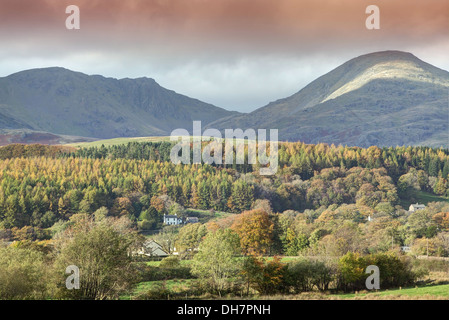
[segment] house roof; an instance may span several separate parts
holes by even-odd
[[[170,219],[168,218],[177,219],[181,219],[183,218],[176,216],[178,215],[164,215],[164,218]]]
[[[168,254],[169,253],[165,252],[160,244],[155,241],[151,239],[150,239],[143,244],[147,251],[144,253],[145,255],[154,256],[167,256]]]

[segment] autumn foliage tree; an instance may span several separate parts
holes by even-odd
[[[242,270],[242,277],[246,280],[248,291],[249,291],[250,286],[261,294],[266,295],[274,294],[278,292],[282,292],[285,288],[284,283],[287,274],[287,266],[281,262],[279,256],[269,260],[260,257],[250,256],[245,258]]]
[[[433,217],[433,219],[442,229],[449,230],[449,212],[442,212],[435,214]]]
[[[240,244],[243,254],[250,254],[261,255],[267,252],[272,242],[273,238],[274,223],[271,220],[268,213],[261,209],[257,209],[244,212],[238,216],[231,227],[239,236],[240,240]]]

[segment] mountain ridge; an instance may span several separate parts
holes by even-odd
[[[410,53],[391,50],[371,53],[354,58],[319,77],[291,96],[277,100],[249,113],[241,113],[226,110],[162,87],[154,79],[145,77],[116,79],[97,75],[89,75],[59,67],[44,68],[21,71],[0,79],[0,129],[37,131],[69,136],[103,139],[122,137],[167,136],[175,129],[182,128],[191,131],[193,121],[202,120],[203,129],[212,128],[223,130],[229,128],[279,129],[279,139],[286,141],[301,141],[307,143],[329,143],[365,147],[372,146],[421,145],[449,147],[449,73],[423,61]]]
[[[232,126],[242,128],[264,128],[279,129],[280,140],[302,141],[308,143],[325,143],[344,144],[365,147],[375,144],[382,146],[393,146],[405,144],[418,145],[424,142],[436,147],[440,146],[449,147],[449,72],[430,65],[411,54],[399,51],[383,51],[360,56],[350,60],[318,78],[293,95],[273,102],[248,114],[236,115],[226,120],[220,119],[208,125],[221,130]],[[417,124],[416,129],[407,128],[407,121]],[[384,118],[387,113],[404,120]],[[367,82],[365,77],[371,70],[373,74]],[[431,121],[433,126],[426,125],[425,121]]]
[[[201,120],[205,123],[230,115],[237,114],[237,112],[229,111],[162,87],[152,78],[122,79],[108,78],[98,75],[88,75],[58,67],[52,67],[22,71],[0,79],[0,125],[3,121],[1,129],[29,129],[67,135],[101,138],[111,138],[128,136],[167,135],[175,128],[190,128],[193,120]]]

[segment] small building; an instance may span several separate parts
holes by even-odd
[[[138,254],[145,255],[151,257],[166,257],[170,255],[164,250],[160,244],[153,240],[149,240],[143,243],[143,247],[136,253]]]
[[[178,215],[165,215],[164,213],[164,218],[163,223],[166,225],[179,225],[183,224],[183,220],[182,218],[177,216]]]
[[[185,224],[192,223],[198,223],[199,221],[198,217],[187,217],[185,220]]]
[[[401,251],[406,252],[411,252],[411,248],[408,246],[401,246]]]
[[[415,211],[424,209],[427,207],[423,204],[419,204],[418,203],[414,204],[411,204],[409,208],[409,212],[415,212]]]

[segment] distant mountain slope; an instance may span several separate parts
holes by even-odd
[[[317,143],[321,142],[365,147],[373,145],[385,146],[408,145],[449,146],[449,72],[437,68],[420,60],[410,53],[395,51],[387,51],[369,54],[353,59],[314,81],[294,95],[274,102],[251,113],[218,120],[208,126],[220,129],[231,128],[256,128],[279,129],[279,139],[284,140],[299,140],[309,143]]]
[[[145,78],[120,80],[98,76],[90,76],[61,68],[45,68],[20,72],[0,79],[0,129],[27,129],[67,135],[100,138],[163,135],[169,134],[174,129],[179,128],[192,129],[192,120],[201,120],[205,124],[221,118],[237,114],[179,94],[158,85],[153,79]]]
[[[46,132],[42,132],[25,129],[0,129],[0,146],[3,146],[13,144],[32,144],[55,145],[64,144],[87,143],[91,143],[96,140],[92,138],[79,137],[75,136],[63,135],[58,135]]]

